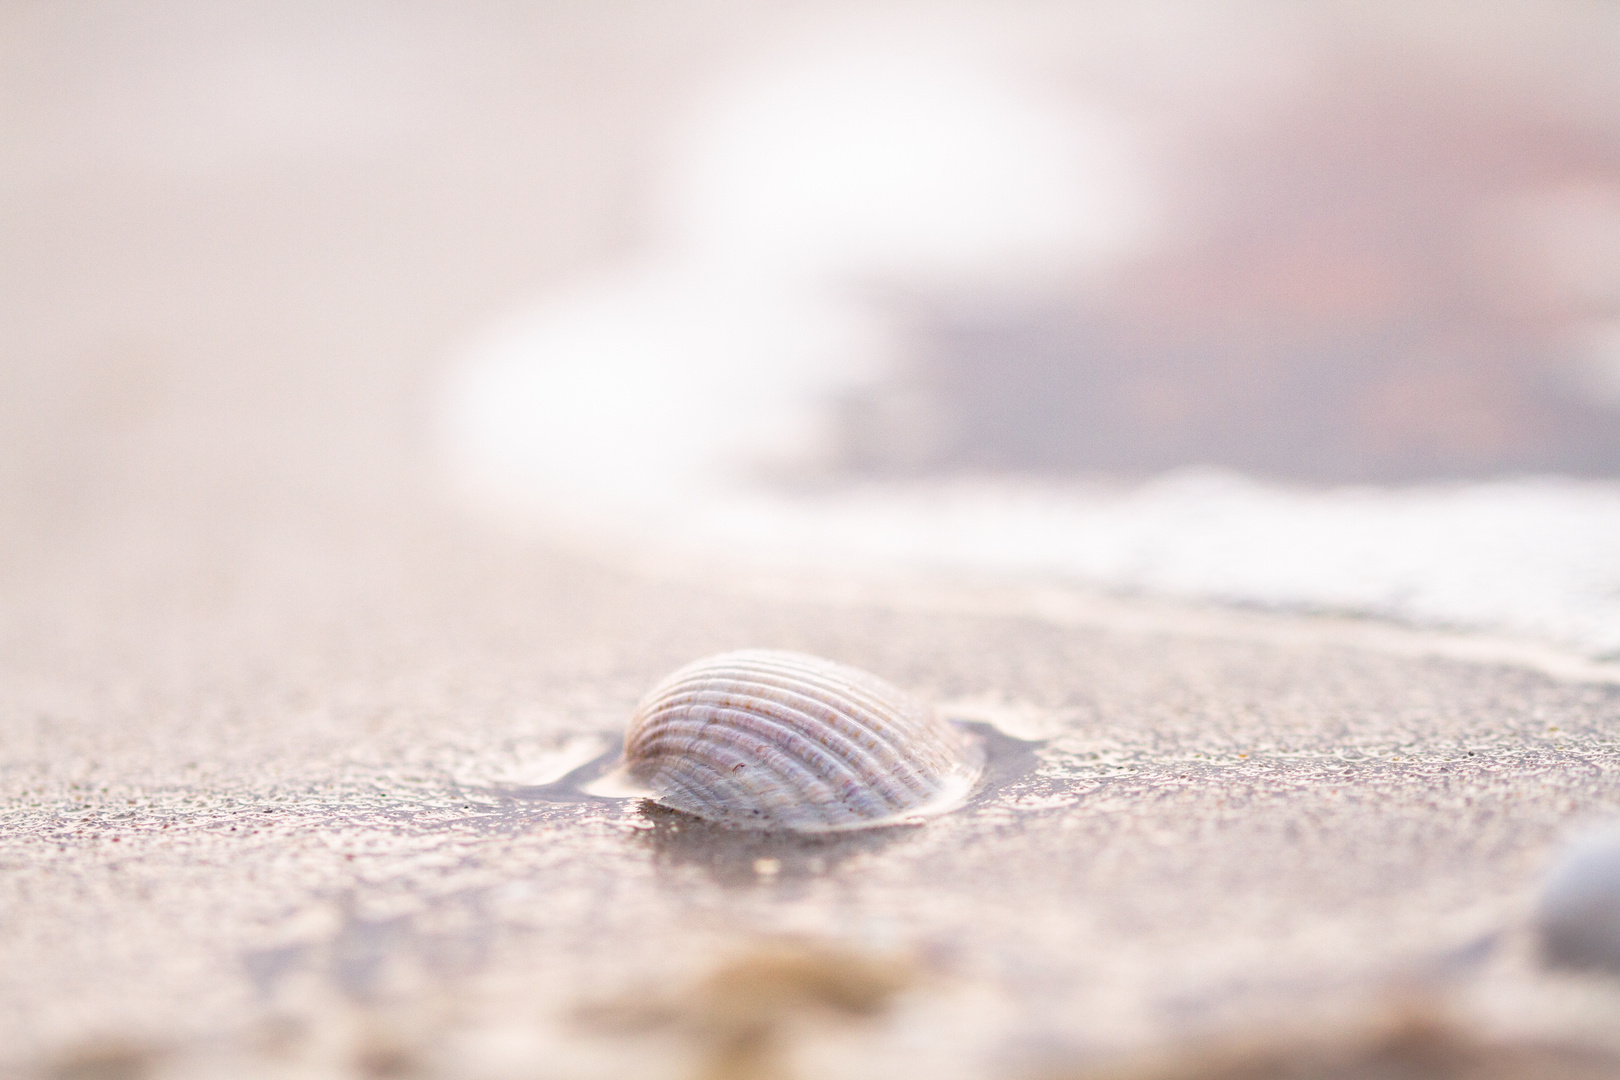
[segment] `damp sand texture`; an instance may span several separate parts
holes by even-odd
[[[607,1031],[580,1018],[605,1002],[677,998],[750,951],[789,940],[914,972],[872,1009],[806,1008],[803,1023],[774,1034],[787,1058],[830,1075],[1002,1076],[1054,1063],[1077,1070],[1151,1048],[1287,1023],[1335,1030],[1345,1014],[1417,984],[1499,1038],[1586,1038],[1620,998],[1605,979],[1544,971],[1529,926],[1542,876],[1573,827],[1616,812],[1620,689],[1513,668],[1388,655],[1318,642],[1300,645],[1054,625],[1036,620],[759,600],[637,578],[419,520],[379,530],[368,517],[309,564],[277,561],[256,571],[283,586],[352,566],[340,602],[314,588],[284,587],[247,605],[157,609],[146,602],[154,575],[170,590],[212,567],[161,555],[129,578],[105,564],[93,596],[40,585],[6,630],[3,1039],[8,1067],[33,1076],[105,1045],[140,1048],[164,1069],[354,1075],[377,1055],[441,1076],[685,1076],[716,1051],[680,1022]],[[553,800],[535,795],[590,755],[610,750],[640,694],[681,662],[740,642],[798,649],[856,664],[1037,747],[993,781],[991,796],[920,825],[800,838],[719,828],[627,800]]]

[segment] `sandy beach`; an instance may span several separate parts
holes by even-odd
[[[477,326],[631,247],[638,162],[672,87],[798,18],[714,3],[618,20],[581,4],[459,18],[422,8],[379,35],[365,14],[232,16],[176,4],[139,17],[84,5],[91,32],[43,5],[7,9],[8,124],[23,152],[0,164],[0,308],[6,322],[0,472],[0,1072],[21,1078],[390,1077],[1181,1077],[1196,1062],[1232,1061],[1230,1077],[1266,1075],[1246,1054],[1328,1062],[1342,1075],[1604,1076],[1620,1061],[1620,979],[1543,965],[1533,925],[1542,883],[1569,838],[1620,815],[1620,664],[1541,643],[983,577],[917,585],[702,567],[667,573],[467,513],[443,489],[427,414],[447,358]],[[926,698],[990,742],[990,777],[968,807],[926,823],[816,838],[725,832],[634,801],[573,797],[556,782],[614,751],[635,701],[669,670],[712,652],[751,646],[800,649],[869,670]],[[321,129],[251,125],[207,110],[217,51],[271,103],[291,87],[332,103]],[[367,68],[393,73],[379,104],[341,80]],[[1359,1062],[1427,1055],[1427,1073],[1356,1072]],[[308,65],[285,86],[276,56]]]
[[[1541,879],[1566,835],[1616,811],[1616,684],[1560,680],[1516,666],[1394,656],[1310,639],[1287,642],[865,606],[747,599],[710,587],[638,579],[589,562],[371,507],[342,527],[329,512],[301,535],[286,520],[269,555],[259,521],[203,546],[172,535],[132,566],[123,529],[91,563],[83,550],[7,587],[5,983],[8,1065],[23,1075],[89,1054],[150,1055],[150,1075],[345,1075],[391,1053],[428,1076],[688,1075],[704,1057],[704,1036],[672,1023],[599,1031],[578,1014],[616,1002],[679,1001],[718,964],[784,939],[907,964],[917,973],[881,1020],[809,1023],[794,1049],[834,1075],[982,1076],[1090,1067],[1133,1051],[1277,1031],[1339,1032],[1411,997],[1456,1012],[1500,1040],[1599,1039],[1620,1002],[1612,982],[1543,972],[1528,925]],[[803,841],[698,830],[626,802],[548,802],[533,790],[613,745],[637,696],[689,658],[744,644],[797,648],[861,665],[1006,733],[998,772],[973,806],[921,826]]]

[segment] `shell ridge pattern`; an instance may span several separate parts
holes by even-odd
[[[674,808],[701,815],[703,808],[734,803],[722,776],[718,775],[708,763],[682,762],[679,766],[662,768],[657,774],[660,781],[674,790],[665,793],[662,799]],[[762,812],[757,808],[750,808],[756,815]]]
[[[888,811],[887,803],[878,801],[876,806],[858,805],[858,809],[852,810],[850,804],[868,804],[873,801],[862,793],[866,791],[857,777],[849,777],[845,783],[835,788],[828,778],[818,773],[810,762],[796,758],[782,748],[765,744],[759,748],[760,761],[773,772],[784,777],[788,782],[775,790],[785,793],[798,792],[801,797],[793,801],[799,805],[793,809],[812,808],[825,823],[834,824],[844,819],[865,817]]]
[[[873,674],[800,653],[742,649],[685,665],[663,680],[638,702],[625,741],[625,769],[648,785],[668,805],[701,817],[756,828],[783,828],[815,831],[881,824],[907,812],[938,813],[957,803],[944,797],[965,791],[984,764],[976,747],[922,702]]]
[[[811,816],[824,826],[841,825],[841,803],[825,786],[817,796],[812,794],[789,758],[784,764],[780,756],[760,755],[748,764],[748,777],[740,781],[726,769],[717,769],[710,763],[682,769],[693,802],[684,806],[674,803],[678,808],[712,818],[731,819],[748,816],[773,823],[786,814],[800,818]]]
[[[695,746],[697,753],[678,755],[660,755],[654,759],[656,767],[647,779],[679,788],[686,798],[673,797],[677,793],[666,793],[666,800],[678,808],[700,813],[706,807],[725,806],[762,815],[768,812],[771,792],[781,790],[790,780],[778,772],[772,763],[756,760],[744,763],[733,747],[724,742],[706,738]],[[739,784],[734,775],[734,766],[745,763],[753,768],[753,774],[745,784]],[[759,782],[762,775],[769,779],[766,783]]]
[[[829,707],[845,706],[842,711],[886,746],[890,755],[903,762],[906,758],[897,745],[902,739],[914,742],[913,750],[926,749],[934,760],[928,763],[937,768],[950,758],[948,753],[937,752],[938,735],[931,710],[919,710],[893,687],[877,684],[874,678],[865,683],[843,678],[834,678],[807,668],[793,670],[793,675],[808,687],[830,693]],[[880,722],[877,728],[863,722],[865,716]]]
[[[722,781],[711,786],[717,792],[721,789],[763,793],[784,787],[796,787],[808,797],[806,801],[828,801],[834,798],[834,790],[801,766],[786,766],[792,759],[779,755],[769,756],[754,750],[744,759],[735,746],[735,738],[726,738],[723,731],[705,735],[692,744],[680,761],[697,761],[704,764]],[[774,785],[759,784],[758,777],[747,777],[745,784],[738,784],[731,775],[738,764],[764,772],[774,779]],[[821,793],[808,792],[807,776],[825,789]],[[653,743],[654,751],[659,743]]]
[[[916,719],[896,700],[896,688],[854,669],[846,669],[835,674],[804,662],[784,659],[778,662],[774,653],[770,662],[743,657],[736,662],[735,668],[780,678],[785,674],[817,688],[828,690],[847,698],[859,698],[867,708],[894,714],[904,727],[914,730],[919,726]]]
[[[655,751],[663,744],[680,742],[692,755],[721,757],[720,766],[772,764],[785,783],[790,777],[781,772],[785,768],[800,781],[800,787],[815,786],[826,789],[826,798],[846,797],[875,784],[870,768],[860,768],[861,759],[846,760],[806,735],[797,725],[737,707],[711,706],[701,717],[679,710],[675,715],[655,716],[650,726],[656,729],[643,744],[648,751]],[[739,750],[736,730],[751,736],[754,744]],[[735,730],[731,731],[717,721],[729,721]],[[693,732],[689,743],[681,738]],[[895,802],[894,798],[886,797],[883,802]],[[787,754],[783,746],[795,751]]]
[[[667,784],[677,790],[666,793],[665,800],[677,808],[697,812],[706,807],[727,806],[758,814],[763,810],[752,800],[740,799],[722,771],[717,771],[711,763],[684,761],[660,770],[659,777]]]
[[[802,677],[797,669],[791,673],[806,685],[802,689],[785,687],[769,678],[781,679],[781,672],[764,666],[746,665],[761,672],[759,681],[745,680],[732,675],[723,681],[727,689],[747,687],[763,689],[771,696],[793,693],[823,709],[831,710],[864,733],[877,745],[874,749],[898,765],[912,781],[906,785],[916,791],[932,791],[935,786],[926,782],[923,771],[912,766],[898,744],[898,736],[915,743],[914,751],[926,751],[927,766],[937,769],[945,767],[951,756],[949,748],[937,745],[939,738],[934,728],[894,699],[892,692],[881,696],[869,690],[859,695],[864,701],[839,701],[855,697],[849,682],[817,677]],[[689,680],[692,689],[672,685],[667,699],[672,703],[682,699],[675,695],[698,694],[714,689],[719,680],[710,679],[701,681]],[[828,690],[831,701],[805,691],[814,689]]]
[[[696,690],[660,702],[648,721],[649,729],[667,724],[669,715],[721,707],[743,708],[749,713],[775,722],[793,740],[807,740],[857,771],[867,782],[880,784],[891,801],[934,790],[926,775],[912,765],[894,744],[845,709],[791,689],[760,684],[761,694],[748,684],[727,682],[724,689]],[[874,770],[870,763],[879,763],[886,772]],[[748,701],[745,707],[735,703],[740,697]],[[873,717],[880,726],[884,718]]]
[[[807,694],[764,683],[754,684],[740,680],[727,682],[720,688],[697,689],[662,701],[657,705],[655,715],[682,710],[733,704],[739,700],[746,701],[745,707],[793,714],[795,722],[809,721],[830,724],[840,739],[867,754],[895,753],[894,749],[875,727],[881,727],[881,718],[874,724],[860,715],[827,703]]]

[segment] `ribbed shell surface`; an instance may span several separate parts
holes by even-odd
[[[922,702],[869,673],[806,654],[771,650],[745,650],[718,655],[681,668],[655,687],[637,706],[626,737],[625,762],[627,774],[650,787],[665,805],[714,821],[748,828],[817,831],[863,827],[924,811],[967,792],[982,769],[982,751]]]

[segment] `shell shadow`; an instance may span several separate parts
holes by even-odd
[[[717,883],[730,887],[779,886],[800,884],[825,875],[856,856],[874,854],[928,826],[924,823],[899,823],[855,830],[824,833],[746,830],[717,824],[645,799],[639,810],[647,825],[638,834],[638,840],[652,848],[656,863],[670,867],[697,867],[708,873]],[[985,771],[974,791],[954,813],[960,813],[993,800],[1002,788],[1033,771],[1042,741],[1027,741],[1008,736],[984,722],[951,721],[978,741],[985,753]]]
[[[974,790],[963,804],[963,810],[991,802],[1005,787],[1032,773],[1038,764],[1038,752],[1049,740],[1024,740],[1005,734],[989,723],[952,719],[951,723],[974,738],[982,746],[985,756],[984,772]]]
[[[832,833],[805,833],[747,830],[715,824],[645,799],[639,799],[639,812],[645,824],[636,834],[638,842],[651,846],[656,863],[665,867],[699,867],[722,885],[733,887],[792,884],[820,877],[856,856],[878,852],[928,825],[907,822]],[[1003,788],[1033,772],[1042,741],[1028,741],[1006,735],[987,722],[952,720],[952,724],[972,737],[985,752],[985,772],[971,794],[954,813],[968,812],[994,799]],[[624,804],[625,798],[589,793],[588,786],[618,766],[622,752],[614,748],[549,784],[493,787],[479,791],[510,806],[541,806],[561,804]]]
[[[800,884],[824,875],[858,855],[876,853],[922,827],[915,824],[900,824],[833,833],[803,833],[749,830],[715,824],[646,799],[641,803],[641,814],[647,825],[637,833],[637,840],[651,847],[656,865],[667,867],[694,867],[704,871],[721,886],[736,887]]]

